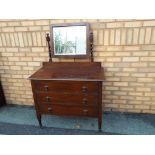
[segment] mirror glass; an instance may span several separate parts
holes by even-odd
[[[57,26],[59,27],[53,27],[53,44],[54,44],[53,48],[54,55],[65,55],[63,56],[72,55],[86,55],[87,51],[87,48],[86,50],[87,43],[86,38],[87,38],[86,34],[87,28],[86,26],[67,26],[61,27]]]

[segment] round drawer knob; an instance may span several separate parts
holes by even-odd
[[[44,87],[46,92],[47,90],[48,92],[48,85],[45,85]]]
[[[83,109],[83,111],[86,115],[88,113],[88,109]]]
[[[86,98],[83,98],[82,103],[85,105],[87,105],[88,101]]]
[[[46,100],[48,103],[51,99],[52,98],[47,96],[46,99]]]
[[[51,112],[52,110],[52,108],[50,107],[48,107],[48,111]]]
[[[85,86],[82,87],[82,92],[87,92],[87,87]]]

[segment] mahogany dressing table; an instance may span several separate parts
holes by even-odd
[[[50,38],[48,33],[46,39],[48,44],[49,50],[49,62],[43,62],[42,68],[40,69],[31,76],[29,78],[31,81],[32,88],[35,105],[36,113],[37,117],[40,127],[42,126],[41,118],[42,114],[56,115],[77,116],[94,117],[98,119],[98,128],[101,129],[102,123],[102,83],[104,80],[104,71],[101,67],[101,62],[93,62],[93,35],[89,31],[89,25],[86,23],[79,23],[81,24],[54,25],[54,28],[64,28],[70,26],[86,26],[86,38],[87,46],[86,57],[90,56],[90,62],[52,62],[52,56],[56,57],[60,56],[55,54],[53,47],[54,41],[52,40],[50,44]],[[61,55],[64,58],[73,57],[73,55]],[[53,36],[53,24],[51,30],[51,36]],[[74,59],[75,57],[81,58],[79,55],[74,55]],[[84,54],[80,56],[84,59]],[[71,44],[72,48],[73,50],[73,46]]]

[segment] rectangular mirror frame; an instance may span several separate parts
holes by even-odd
[[[50,39],[51,49],[51,54],[53,58],[89,58],[90,56],[90,42],[89,38],[90,32],[90,28],[89,23],[68,23],[64,24],[52,24],[50,27],[50,35],[51,41]],[[70,26],[86,26],[86,55],[55,55],[54,52],[54,43],[53,32],[53,28],[58,27],[68,27]]]

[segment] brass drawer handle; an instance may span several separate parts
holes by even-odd
[[[88,112],[88,109],[83,109],[83,112],[86,113]]]
[[[82,87],[82,92],[87,92],[88,88],[85,86]]]
[[[48,107],[48,111],[51,112],[52,110],[52,108],[50,107]]]
[[[46,92],[47,90],[48,92],[48,85],[45,85],[44,87]]]
[[[52,98],[47,96],[46,99],[46,100],[48,103],[51,99]]]
[[[83,103],[85,105],[87,105],[88,101],[86,98],[83,98],[82,104]]]

